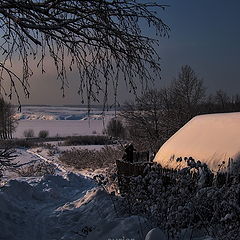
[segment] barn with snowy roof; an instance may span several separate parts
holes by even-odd
[[[240,160],[240,112],[235,113],[230,113],[212,114],[200,115],[193,118],[178,131],[167,141],[162,146],[159,150],[154,159],[154,161],[160,163],[163,167],[174,168],[181,168],[187,165],[185,161],[178,162],[175,160],[179,157],[192,157],[196,160],[199,160],[204,163],[208,164],[209,168],[213,170],[217,170],[219,165],[224,161],[227,163],[230,157],[234,161]]]

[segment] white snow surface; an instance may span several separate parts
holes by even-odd
[[[22,112],[18,112],[14,115],[15,119],[24,120],[86,120],[90,118],[90,119],[97,120],[101,120],[106,116],[110,115],[114,115],[114,111],[106,111],[103,114],[102,107],[97,108],[92,108],[89,114],[87,107],[81,107],[53,106],[22,106],[21,111]]]
[[[120,237],[124,235],[132,237],[136,236],[136,231],[139,227],[138,218],[134,216],[123,218],[118,218],[114,210],[110,196],[105,192],[95,186],[94,182],[80,175],[70,173],[65,176],[47,176],[39,179],[35,178],[11,180],[8,184],[3,187],[0,192],[0,222],[1,226],[0,239],[23,240],[36,240],[65,239],[69,240],[74,239],[107,239],[111,237]]]
[[[93,134],[102,135],[103,130],[106,126],[109,120],[115,116],[115,111],[107,111],[103,113],[101,108],[93,108],[89,115],[87,108],[70,107],[48,106],[23,106],[22,111],[16,113],[14,117],[19,120],[14,137],[17,138],[24,138],[24,131],[29,129],[33,129],[36,137],[40,130],[48,130],[50,137],[60,136],[64,137],[66,136],[89,135],[95,135]]]
[[[56,239],[77,240],[82,239],[91,240],[100,239],[98,240],[127,238],[143,239],[150,227],[146,224],[146,220],[138,216],[120,216],[115,209],[112,197],[91,179],[80,174],[64,170],[62,166],[56,162],[55,164],[58,171],[58,175],[51,175],[43,177],[12,178],[4,186],[0,188],[0,224],[1,228],[0,235],[0,240],[51,240]],[[47,159],[45,150],[39,153],[34,149],[26,152],[22,149],[18,151],[18,155],[17,161],[21,164],[31,164],[38,161],[46,161],[54,164],[54,158]]]
[[[99,120],[92,120],[88,121],[74,120],[69,121],[65,120],[20,120],[15,133],[14,132],[14,137],[17,138],[23,138],[24,136],[24,131],[29,129],[33,129],[34,132],[36,137],[38,135],[39,131],[43,130],[47,130],[49,132],[49,136],[52,137],[60,136],[63,137],[68,136],[89,135],[102,135],[102,130],[103,132],[104,126],[103,121]]]
[[[207,164],[213,170],[217,170],[219,165],[225,160],[227,164],[229,157],[239,161],[240,143],[239,139],[240,133],[240,112],[235,113],[211,114],[196,116],[185,125],[168,140],[159,150],[155,157],[154,161],[159,162],[162,166],[172,168],[185,167],[186,165],[185,160],[180,163],[175,161],[177,157],[192,157],[195,159]]]

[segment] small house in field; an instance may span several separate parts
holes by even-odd
[[[196,116],[187,123],[166,142],[161,147],[153,160],[159,163],[164,167],[175,168],[181,168],[186,166],[186,161],[175,161],[179,157],[191,157],[208,165],[211,170],[218,170],[220,164],[224,161],[226,166],[230,157],[235,161],[240,161],[240,112],[236,113],[210,114]]]

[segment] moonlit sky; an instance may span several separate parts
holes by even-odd
[[[177,75],[182,65],[188,64],[193,68],[200,78],[204,79],[204,84],[208,89],[208,93],[213,93],[220,88],[231,94],[240,93],[240,19],[239,15],[240,9],[240,0],[203,0],[199,1],[187,0],[170,0],[158,1],[161,3],[171,5],[164,12],[158,11],[164,21],[171,29],[170,38],[160,39],[160,47],[156,48],[161,58],[161,79],[156,79],[156,86],[167,86]],[[69,89],[66,90],[66,97],[62,99],[62,94],[60,90],[61,84],[56,79],[56,73],[50,63],[46,73],[44,75],[36,71],[30,82],[31,88],[30,100],[22,98],[22,104],[49,104],[53,105],[72,104],[81,105],[81,100],[77,93],[77,74],[72,73],[68,78],[69,82]],[[119,102],[123,102],[133,97],[125,92],[127,92],[124,86],[121,86],[119,90]],[[154,33],[149,32],[150,36]]]

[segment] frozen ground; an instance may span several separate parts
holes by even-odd
[[[159,229],[150,231],[152,227],[150,223],[145,219],[139,216],[128,215],[122,214],[120,201],[116,201],[112,196],[94,182],[91,178],[84,176],[85,175],[92,176],[86,171],[82,171],[82,174],[77,173],[63,167],[57,160],[56,155],[48,157],[47,150],[37,148],[28,150],[19,149],[16,161],[24,165],[31,164],[43,161],[54,163],[56,167],[56,175],[50,175],[43,177],[34,177],[20,178],[10,175],[12,179],[7,181],[5,185],[0,188],[0,240],[78,240],[82,239],[91,240],[98,240],[119,239],[124,240],[128,239],[135,240],[168,240],[165,234]],[[211,238],[205,237],[196,237],[191,240],[211,240]],[[189,240],[188,234],[184,232],[182,240]]]
[[[37,106],[30,106],[26,107],[23,107],[21,113],[16,113],[15,118],[19,120],[14,137],[19,138],[24,138],[24,131],[28,129],[33,129],[36,136],[37,136],[40,130],[45,130],[49,131],[49,136],[53,137],[58,136],[65,136],[88,135],[101,135],[103,130],[110,119],[115,116],[115,111],[107,111],[103,114],[101,108],[93,108],[89,116],[88,113],[87,108],[69,107]]]
[[[240,143],[239,139],[240,133],[240,113],[226,113],[222,114],[208,114],[195,117],[191,120],[176,133],[161,147],[154,160],[166,167],[174,168],[185,166],[184,160],[180,163],[175,161],[177,157],[192,157],[202,162],[207,163],[210,169],[217,170],[219,165],[224,161],[227,163],[229,158],[239,159]]]

